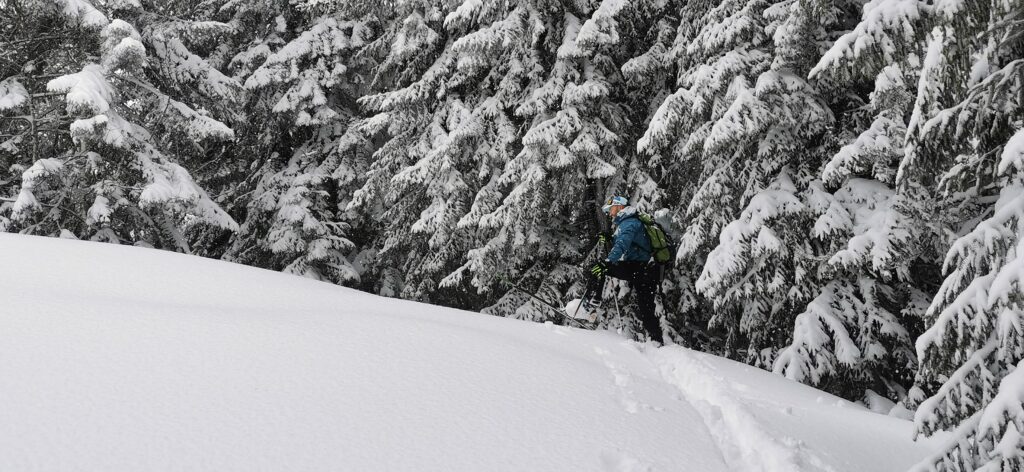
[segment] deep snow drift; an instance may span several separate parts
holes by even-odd
[[[757,369],[674,346],[656,349],[607,333],[516,321],[380,297],[278,273],[160,251],[92,243],[0,234],[0,466],[0,470],[230,470],[687,471],[762,470],[900,471],[930,452],[929,444],[911,442],[911,423],[870,412],[859,406]]]

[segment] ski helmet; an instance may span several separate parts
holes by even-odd
[[[602,210],[605,214],[609,214],[611,207],[616,205],[623,206],[628,205],[628,198],[621,196],[612,196],[606,201],[605,205],[602,206]]]

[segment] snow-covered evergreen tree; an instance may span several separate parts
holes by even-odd
[[[288,5],[280,3],[254,11],[240,5],[234,7],[232,22],[239,27],[253,23],[253,18],[273,19],[265,36],[250,39],[244,50],[232,57],[231,63],[252,95],[249,99],[252,109],[268,115],[265,122],[273,125],[247,129],[265,143],[259,149],[268,155],[254,167],[251,192],[246,204],[243,230],[234,238],[225,258],[337,283],[355,283],[361,279],[354,242],[348,238],[354,223],[344,210],[365,169],[367,142],[350,124],[356,113],[355,101],[364,93],[371,62],[362,55],[374,39],[374,26],[356,9],[301,4],[298,12],[288,12]]]
[[[923,2],[886,2],[878,0],[866,5],[861,23],[826,53],[811,75],[879,74],[876,93],[895,81],[917,76],[916,92],[905,124],[892,115],[879,114],[869,129],[851,145],[848,162],[887,148],[902,134],[906,137],[899,152],[901,161],[895,181],[904,200],[916,199],[922,203],[906,205],[910,214],[926,215],[929,205],[936,220],[945,224],[954,238],[944,263],[946,275],[925,316],[929,328],[916,342],[921,365],[908,405],[918,407],[915,417],[919,433],[929,435],[944,428],[955,430],[944,450],[918,465],[914,470],[1018,470],[1022,465],[1019,429],[1024,421],[1014,374],[1021,358],[1020,339],[1016,253],[1020,241],[1018,224],[1020,191],[1015,142],[1021,125],[1021,5],[1017,2],[1001,3]]]
[[[529,128],[522,137],[522,150],[506,165],[501,177],[502,183],[512,187],[503,202],[482,219],[482,224],[497,230],[498,234],[475,258],[503,259],[521,263],[528,260],[537,264],[540,272],[562,274],[561,279],[548,277],[540,283],[549,287],[541,293],[560,294],[559,286],[572,271],[561,256],[580,252],[568,228],[581,219],[581,212],[587,212],[587,205],[580,205],[580,197],[592,200],[605,197],[593,193],[589,179],[610,177],[615,169],[599,156],[610,149],[616,137],[612,131],[593,122],[595,110],[591,106],[602,102],[609,92],[607,84],[601,77],[582,77],[579,61],[586,60],[576,43],[582,20],[570,12],[560,17],[537,18],[552,30],[552,37],[559,38],[553,64],[546,68],[547,78],[533,77],[534,83],[529,97],[515,112],[528,121]],[[503,241],[505,256],[486,249],[497,247],[495,241]],[[579,227],[578,232],[594,233]]]
[[[758,194],[791,187],[793,176],[806,175],[806,170],[782,171],[783,167],[807,146],[808,140],[820,134],[833,117],[812,86],[800,78],[798,69],[808,62],[795,55],[785,56],[792,35],[778,34],[774,39],[768,32],[785,29],[791,33],[801,25],[792,24],[799,12],[791,2],[771,8],[768,2],[738,2],[681,5],[683,19],[670,54],[677,59],[679,86],[660,105],[638,145],[640,150],[659,159],[667,152],[690,179],[678,179],[673,184],[694,189],[677,193],[690,199],[687,210],[676,213],[676,222],[686,229],[681,239],[680,266],[695,261],[704,268],[696,288],[715,303],[711,323],[726,330],[727,344],[748,351],[748,360],[757,360],[762,348],[776,346],[779,341],[741,340],[740,335],[779,337],[778,329],[765,329],[762,323],[788,303],[785,292],[794,277],[778,270],[795,266],[778,261],[789,255],[754,254],[748,245],[752,236],[737,229],[744,224],[738,219],[732,230],[725,229],[736,216],[760,226],[765,221],[752,215],[760,211]],[[782,299],[771,296],[758,300],[757,290],[772,290],[762,282],[782,291]],[[700,263],[718,241],[719,247],[707,262]],[[799,33],[807,36],[817,32],[806,25]],[[766,280],[750,277],[764,269]],[[771,187],[773,181],[789,183]],[[764,230],[767,245],[770,229]]]
[[[84,0],[56,2],[66,28],[79,31],[81,55],[95,54],[97,59],[81,57],[81,64],[60,63],[63,74],[46,83],[50,93],[63,95],[66,104],[63,122],[68,123],[71,139],[49,150],[49,157],[37,153],[22,174],[18,196],[10,207],[10,229],[33,234],[63,235],[104,241],[136,243],[190,252],[188,230],[206,225],[233,231],[238,226],[195,182],[182,163],[203,150],[203,143],[233,138],[232,130],[205,110],[192,107],[193,98],[216,93],[219,101],[230,91],[233,83],[220,81],[222,75],[188,50],[178,37],[199,30],[217,30],[217,26],[157,16],[145,10],[136,2],[112,2],[102,11]],[[167,40],[177,45],[177,55],[169,58],[160,45]],[[187,82],[190,87],[186,92],[174,90],[176,86]],[[204,90],[202,85],[217,84],[217,89]],[[140,32],[133,23],[144,26]]]
[[[470,252],[467,267],[475,273],[475,284],[486,289],[503,270],[515,277],[525,276],[540,295],[549,300],[565,300],[568,293],[581,293],[585,281],[578,266],[589,252],[591,262],[598,258],[592,237],[608,223],[597,210],[608,194],[625,193],[623,173],[628,163],[622,154],[624,133],[629,125],[628,110],[614,100],[615,87],[622,85],[615,59],[609,54],[620,44],[616,17],[627,3],[606,1],[593,10],[589,19],[568,9],[543,11],[527,8],[529,29],[515,62],[528,74],[528,95],[513,111],[526,125],[519,152],[505,164],[496,182],[505,192],[502,201],[480,216],[477,225],[485,232],[485,244]],[[518,301],[504,299],[489,309],[493,313],[532,319],[550,319],[553,315],[534,301],[518,294]],[[537,41],[543,32],[544,42]],[[543,71],[543,77],[532,71]]]
[[[937,26],[929,33],[928,48],[923,58],[917,100],[907,136],[913,145],[908,148],[899,174],[906,180],[927,182],[937,177],[944,197],[971,211],[964,211],[964,230],[952,244],[944,261],[945,277],[926,315],[931,324],[916,344],[921,363],[918,385],[930,397],[921,403],[914,419],[921,434],[929,435],[938,430],[955,428],[953,436],[942,452],[919,465],[917,469],[1016,470],[1024,466],[1022,431],[1021,390],[1016,370],[1024,356],[1024,333],[1021,329],[1021,219],[1024,214],[1024,130],[1024,26],[1024,4],[1017,2],[969,4],[939,1],[933,14]]]
[[[458,285],[458,280],[441,281],[460,265],[471,244],[472,233],[458,224],[471,210],[474,197],[492,176],[494,161],[502,159],[507,144],[499,133],[509,131],[504,118],[506,97],[492,95],[496,89],[514,81],[513,77],[504,78],[509,66],[501,62],[506,48],[515,41],[522,21],[521,11],[472,1],[449,8],[429,2],[411,2],[396,11],[397,19],[382,36],[380,49],[384,51],[372,86],[379,92],[359,100],[368,116],[359,123],[366,136],[378,140],[365,183],[348,206],[373,223],[377,237],[372,249],[376,252],[375,271],[379,276],[378,292],[412,298],[460,305],[458,298],[445,298],[448,287]]]
[[[670,178],[662,191],[690,201],[673,212],[676,223],[685,229],[678,266],[697,265],[701,276],[680,274],[678,281],[694,280],[699,296],[712,302],[710,324],[726,336],[717,349],[725,348],[757,366],[774,366],[790,376],[855,398],[867,388],[882,389],[893,398],[902,397],[910,368],[909,334],[899,315],[889,311],[908,300],[908,293],[893,291],[888,283],[910,264],[896,266],[890,254],[872,267],[870,257],[891,249],[886,231],[895,226],[877,214],[892,214],[893,200],[876,201],[872,186],[859,185],[874,172],[892,185],[898,159],[880,142],[864,144],[865,150],[842,148],[844,130],[860,128],[863,112],[849,113],[859,99],[837,81],[805,78],[832,42],[858,18],[859,2],[820,2],[808,0],[776,2],[721,2],[678,5],[680,22],[673,44],[662,40],[629,65],[654,71],[646,57],[674,57],[678,81],[653,114],[638,148],[655,160],[668,159],[682,176]],[[898,120],[906,101],[891,106],[892,97],[879,93],[878,114]],[[884,129],[879,124],[874,133],[898,134],[899,128]],[[873,250],[869,237],[886,240]]]
[[[898,234],[907,235],[906,222],[894,207],[897,198],[894,191],[881,182],[863,178],[848,178],[839,190],[831,194],[818,182],[814,182],[807,200],[813,213],[819,215],[815,221],[813,235],[827,259],[817,270],[822,285],[802,313],[796,315],[792,343],[781,352],[773,368],[788,377],[856,398],[869,388],[895,400],[903,399],[916,360],[910,347],[911,338],[899,312],[894,313],[892,308],[910,300],[910,293],[901,293],[894,287],[895,273],[908,269],[892,244]],[[908,243],[906,236],[897,242]]]
[[[59,105],[45,89],[48,74],[54,69],[66,61],[74,63],[77,59],[76,48],[65,47],[78,39],[76,34],[50,35],[49,23],[63,21],[63,14],[56,8],[23,8],[19,5],[10,4],[9,8],[0,8],[0,43],[5,45],[0,51],[0,231],[11,231],[10,211],[20,186],[22,172],[41,156],[50,155],[65,129],[46,111]],[[21,47],[6,47],[16,43]]]
[[[896,400],[903,400],[916,359],[910,348],[911,334],[905,326],[905,313],[893,309],[911,303],[918,292],[898,289],[897,281],[910,282],[911,265],[915,260],[915,241],[921,238],[915,221],[904,214],[905,198],[894,191],[896,169],[903,153],[904,115],[909,107],[911,96],[900,67],[894,64],[886,67],[877,75],[868,105],[870,125],[858,135],[839,134],[836,138],[853,140],[837,151],[822,168],[822,182],[813,182],[807,200],[816,216],[812,234],[820,243],[819,250],[826,262],[818,269],[824,285],[802,314],[796,316],[793,340],[775,362],[774,369],[788,377],[852,396],[861,395],[866,387]],[[861,121],[856,114],[847,114],[846,122],[854,126]],[[834,85],[841,88],[846,84],[841,81]],[[831,86],[829,81],[823,80],[822,85]],[[825,187],[838,189],[830,193]]]

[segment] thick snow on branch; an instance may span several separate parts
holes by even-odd
[[[354,21],[339,21],[335,18],[326,17],[317,19],[311,27],[267,57],[263,64],[245,82],[245,88],[252,89],[263,87],[276,82],[287,82],[300,78],[300,63],[305,60],[315,60],[319,58],[330,58],[348,53],[353,49],[364,45],[365,38],[368,34],[368,26],[362,22]],[[344,72],[343,70],[327,71],[330,76],[337,76]]]
[[[619,40],[618,26],[615,17],[620,11],[628,5],[628,0],[603,0],[600,5],[582,26],[576,39],[577,45],[584,48],[592,48],[596,46],[617,44]]]
[[[517,8],[508,13],[504,18],[478,30],[462,36],[453,42],[450,47],[457,57],[456,66],[459,71],[470,74],[478,70],[484,70],[508,59],[507,53],[512,51],[523,38],[524,34],[523,28],[525,9]]]
[[[667,146],[674,130],[678,127],[687,112],[692,99],[691,94],[688,89],[680,88],[663,101],[653,116],[644,134],[637,142],[637,152],[653,154],[660,148]]]
[[[759,269],[752,259],[757,252],[764,253],[771,249],[772,245],[762,247],[758,245],[758,238],[763,227],[775,218],[803,210],[805,205],[794,194],[796,189],[785,170],[769,187],[755,195],[741,213],[738,218],[731,222],[722,230],[718,245],[708,256],[701,274],[696,283],[697,290],[714,299],[717,306],[738,295],[734,292],[743,290],[740,283],[734,283],[736,279],[742,278],[742,274]],[[775,245],[775,249],[784,250],[783,247]],[[765,259],[763,253],[759,260]]]
[[[69,113],[74,113],[81,109],[97,115],[107,112],[110,108],[114,90],[106,79],[102,67],[96,64],[88,64],[80,72],[66,75],[51,80],[47,85],[48,90],[52,92],[66,92],[66,100]]]
[[[771,116],[771,110],[754,93],[754,91],[742,85],[738,85],[736,97],[725,113],[714,124],[704,144],[705,151],[713,152],[729,146],[735,145],[737,141],[746,142],[764,130],[775,117]]]
[[[12,215],[16,218],[26,215],[30,211],[39,207],[39,203],[34,193],[36,187],[44,177],[58,173],[64,168],[64,164],[62,160],[55,158],[45,158],[34,161],[33,165],[22,173],[22,182],[19,194],[12,207]]]
[[[179,115],[186,131],[191,138],[198,141],[203,139],[210,138],[225,140],[229,140],[233,139],[235,135],[233,130],[224,123],[196,110],[181,102],[167,98],[169,106],[175,113]]]
[[[824,376],[836,372],[839,363],[853,367],[860,359],[862,353],[846,329],[851,320],[839,317],[852,315],[850,303],[836,294],[840,289],[839,283],[834,281],[823,287],[819,295],[808,304],[805,311],[797,315],[791,345],[782,350],[774,364],[773,370],[793,380],[818,384]]]
[[[983,411],[978,423],[977,435],[984,441],[991,441],[995,446],[985,467],[997,471],[1001,466],[1010,461],[1019,464],[1024,460],[1024,393],[1024,361],[1020,361],[1015,367],[1011,373],[1001,380],[997,394]]]
[[[563,38],[561,44],[557,50],[557,57],[562,60],[579,57],[585,54],[577,44],[576,39],[578,36],[581,26],[579,18],[569,12],[564,13],[564,22],[565,22]]]
[[[15,108],[27,101],[28,97],[28,93],[25,87],[14,77],[0,80],[0,111]]]
[[[102,12],[97,9],[87,0],[54,0],[62,10],[64,14],[76,20],[80,21],[83,26],[92,27],[102,27],[107,25],[110,21]]]
[[[453,11],[446,16],[444,20],[444,28],[450,31],[463,27],[476,19],[484,8],[485,4],[484,0],[463,0],[463,2]]]
[[[103,49],[103,65],[107,71],[114,71],[118,69],[144,65],[146,60],[146,50],[139,33],[132,25],[120,19],[115,19],[101,31],[101,36],[104,40]]]
[[[961,447],[970,447],[967,443],[974,443],[977,439],[977,427],[985,405],[995,397],[997,377],[989,368],[996,343],[991,337],[986,344],[970,354],[942,385],[936,394],[922,402],[914,416],[917,434],[931,435],[940,430],[957,426],[948,442],[939,453],[921,462],[913,471],[930,471],[939,470],[934,465],[943,463],[951,458],[945,457],[950,451],[955,451]],[[961,464],[965,461],[974,462],[975,457],[960,457],[945,465]],[[964,420],[949,418],[954,415]]]
[[[1012,229],[1019,228],[1024,217],[1024,184],[1017,183],[1004,186],[994,207],[994,213],[987,219],[978,224],[970,233],[956,240],[947,253],[944,266],[947,271],[956,264],[962,264],[967,263],[979,268],[983,265],[980,258],[991,254],[996,261],[1002,259],[998,255],[1001,251],[1016,245],[1021,238],[1019,232]]]
[[[698,65],[691,73],[681,79],[682,83],[689,88],[692,95],[691,108],[694,114],[706,113],[715,105],[717,100],[721,100],[723,95],[729,96],[728,90],[738,83],[746,84],[747,77],[754,77],[764,71],[770,60],[770,55],[760,50],[749,50],[742,47],[728,51],[705,64]]]
[[[905,140],[907,144],[897,172],[896,180],[899,184],[916,163],[919,157],[916,145],[911,145],[924,137],[928,120],[937,97],[941,95],[945,86],[939,76],[944,62],[949,61],[944,52],[948,42],[954,40],[942,29],[936,26],[929,35],[927,50],[921,66],[916,98],[907,127],[907,131]]]
[[[865,57],[874,55],[880,58],[879,67],[900,60],[897,49],[900,44],[916,44],[916,36],[920,33],[915,29],[920,26],[923,16],[927,14],[929,7],[928,3],[920,0],[872,0],[863,6],[864,12],[861,21],[854,30],[841,36],[823,56],[809,74],[811,78],[856,64]]]
[[[166,157],[153,147],[143,144],[143,149],[135,153],[136,158],[146,182],[139,196],[139,204],[143,207],[184,205],[184,210],[198,220],[232,231],[238,231],[238,224],[211,199],[202,188],[197,185],[187,170],[175,163],[167,161]]]
[[[724,51],[738,49],[751,46],[759,46],[764,39],[762,10],[766,3],[756,1],[736,0],[727,0],[721,2],[709,12],[708,17],[713,20],[697,26],[701,29],[695,39],[690,44],[686,45],[686,53],[694,55],[709,51]]]
[[[833,255],[828,261],[830,265],[847,268],[861,267],[865,262],[870,262],[870,268],[876,273],[887,274],[896,256],[897,245],[910,237],[907,223],[903,221],[903,216],[896,208],[897,196],[895,192],[884,184],[875,180],[861,179],[850,179],[834,196],[850,213],[852,224],[849,229],[852,234],[844,248]],[[816,228],[827,228],[827,213],[816,222]]]
[[[241,86],[236,79],[227,76],[209,64],[206,60],[191,52],[179,38],[167,35],[163,32],[156,32],[150,38],[153,54],[160,62],[168,78],[178,84],[196,84],[200,91],[210,96],[226,100],[232,100],[236,97],[237,91]]]
[[[998,169],[1000,173],[1005,173],[1012,166],[1018,171],[1024,171],[1024,129],[1020,129],[1008,140],[1004,147],[1000,160]],[[3,105],[0,105],[1,110]]]
[[[945,302],[941,299],[941,294],[935,298],[929,312],[938,311],[936,321],[916,341],[917,354],[919,359],[923,359],[930,347],[941,348],[947,343],[957,345],[965,341],[966,337],[973,333],[965,332],[960,325],[975,322],[982,317],[988,305],[989,291],[994,276],[990,274],[972,279],[951,301]],[[947,277],[943,285],[952,284],[956,274]],[[940,303],[949,303],[944,307]]]
[[[110,203],[109,199],[102,195],[96,195],[92,204],[87,212],[87,223],[93,225],[97,225],[109,222],[111,213]]]
[[[826,165],[822,173],[822,179],[829,184],[835,185],[851,175],[872,170],[875,163],[885,163],[898,159],[902,156],[906,127],[901,118],[893,118],[886,114],[882,114],[877,117],[869,128],[863,132],[852,142],[842,147]]]

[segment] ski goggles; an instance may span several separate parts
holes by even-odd
[[[618,196],[610,197],[602,207],[602,211],[606,214],[609,214],[611,207],[616,205],[623,206],[628,205],[628,200],[626,197]]]

